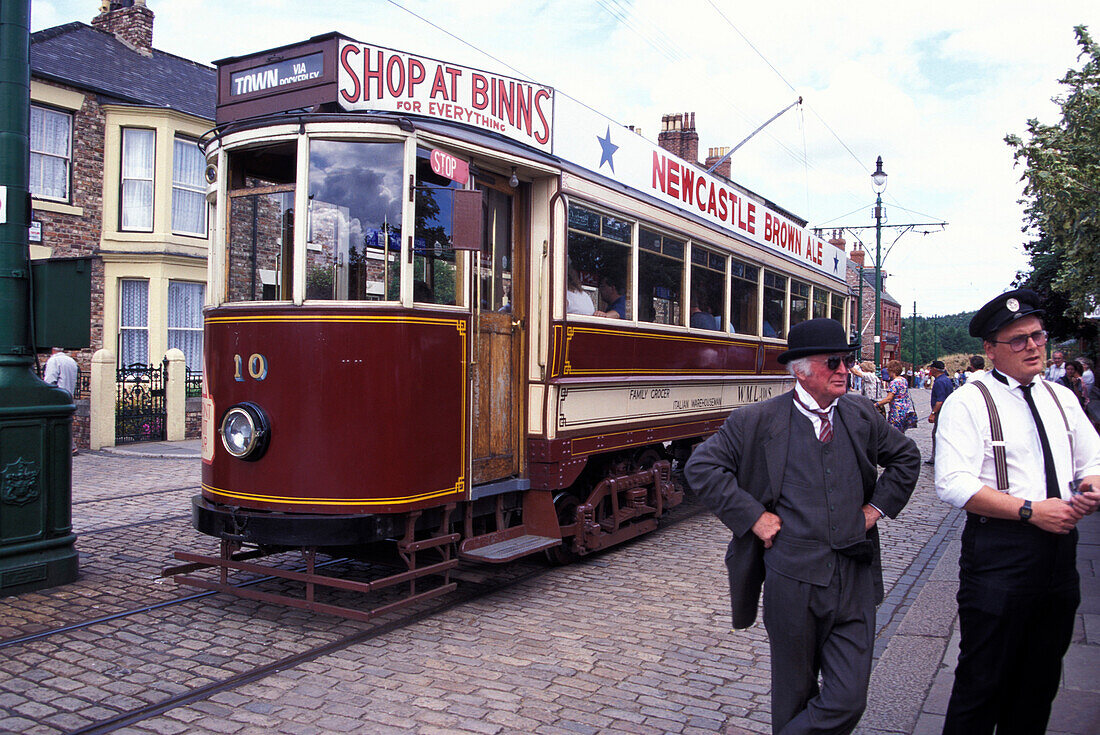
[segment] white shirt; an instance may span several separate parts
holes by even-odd
[[[595,310],[594,304],[590,296],[585,291],[575,291],[567,289],[566,294],[566,302],[567,312],[582,315],[593,315]]]
[[[1065,364],[1064,361],[1061,365],[1055,364],[1046,369],[1045,376],[1048,381],[1054,382],[1065,375]]]
[[[990,372],[967,382],[948,397],[939,413],[935,462],[935,481],[937,494],[944,501],[961,508],[984,486],[997,487],[990,426],[986,405],[975,383],[981,382],[989,388],[1000,417],[1005,441],[1010,495],[1035,502],[1046,499],[1046,482],[1042,451],[1037,429],[1018,382],[1009,376],[1005,386]],[[1032,382],[1031,392],[1044,426],[1055,463],[1059,490],[1064,501],[1071,497],[1070,487],[1085,476],[1100,474],[1100,436],[1092,427],[1075,397],[1065,386],[1049,383],[1065,412],[1073,438],[1072,449],[1062,416],[1038,375]]]
[[[834,423],[833,415],[835,407],[839,399],[835,399],[828,406],[823,408],[819,407],[817,402],[796,380],[795,389],[796,395],[803,404],[812,408],[827,412],[830,423]],[[820,416],[806,409],[796,400],[794,406],[805,416],[812,422],[815,435],[820,435],[822,420]]]
[[[64,352],[59,352],[51,355],[47,361],[43,380],[47,383],[66,390],[71,396],[75,393],[78,374],[78,367],[76,362]]]

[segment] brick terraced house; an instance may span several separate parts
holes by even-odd
[[[215,69],[152,48],[154,14],[142,0],[103,1],[91,25],[76,21],[31,34],[31,80],[30,189],[32,196],[32,260],[91,257],[92,292],[90,348],[73,352],[83,372],[89,371],[92,353],[103,347],[115,354],[119,365],[159,362],[169,348],[180,348],[190,369],[202,370],[202,321],[209,236],[209,217],[204,178],[205,161],[196,141],[213,126],[216,96]],[[73,432],[76,446],[87,446],[88,426],[79,404]]]

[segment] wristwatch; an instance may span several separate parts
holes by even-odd
[[[1022,522],[1028,522],[1032,515],[1032,504],[1030,500],[1025,500],[1023,504],[1019,509],[1019,517]]]

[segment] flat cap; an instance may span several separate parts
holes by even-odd
[[[1003,327],[1019,319],[1029,316],[1042,316],[1044,312],[1039,307],[1039,295],[1030,289],[1017,289],[999,295],[988,302],[973,317],[969,325],[969,335],[984,339],[992,337]]]
[[[929,365],[929,367],[942,371],[946,370],[945,369],[945,363],[940,360],[933,360]]]

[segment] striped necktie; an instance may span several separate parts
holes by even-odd
[[[821,426],[819,432],[818,438],[822,443],[826,443],[830,442],[833,436],[832,426],[829,417],[829,412],[825,410],[814,409],[808,406],[795,395],[795,399],[802,408],[818,417],[821,421]]]

